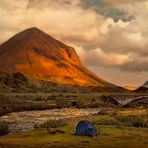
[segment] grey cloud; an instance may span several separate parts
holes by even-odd
[[[18,32],[29,27],[36,26],[42,29],[54,37],[74,46],[85,64],[93,66],[94,65],[98,66],[101,65],[107,67],[117,68],[123,71],[131,71],[129,72],[143,71],[148,72],[147,64],[148,64],[147,54],[148,40],[147,19],[147,15],[142,13],[144,8],[146,12],[147,10],[144,2],[140,5],[136,5],[136,14],[142,14],[135,16],[134,20],[130,20],[125,22],[123,20],[115,21],[110,17],[107,17],[98,12],[93,8],[90,7],[86,9],[83,5],[84,0],[67,1],[69,0],[46,0],[42,1],[36,0],[32,0],[28,1],[24,0],[19,1],[17,0],[6,0],[0,2],[0,13],[1,17],[0,28],[0,32],[3,34],[0,38],[1,43],[6,40],[13,35]],[[130,1],[126,1],[126,4],[131,4]],[[131,10],[133,5],[130,5]]]

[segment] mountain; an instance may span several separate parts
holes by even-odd
[[[31,80],[37,80],[56,83],[59,84],[64,84],[84,86],[91,86],[106,89],[117,90],[121,90],[123,89],[118,87],[101,79],[94,74],[85,67],[82,64],[79,57],[73,48],[53,38],[47,34],[35,27],[33,27],[21,32],[17,34],[7,41],[0,46],[0,70],[6,73],[10,74],[20,72],[26,77]]]
[[[140,93],[148,92],[148,82],[147,80],[144,84],[134,91],[137,92],[142,92]]]
[[[147,88],[148,88],[148,81],[147,81],[141,86]]]
[[[148,97],[140,97],[136,99],[131,101],[125,105],[123,106],[126,107],[138,107],[147,108],[148,106]]]
[[[133,91],[137,88],[134,86],[125,86],[123,87],[129,90]]]

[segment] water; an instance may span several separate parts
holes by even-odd
[[[4,116],[0,117],[0,122],[2,122],[4,121],[9,123],[9,130],[11,133],[25,131],[29,131],[34,129],[34,125],[38,125],[41,124],[50,119],[56,120],[61,119],[68,119],[78,117],[84,117],[89,116],[89,115],[98,113],[101,110],[99,109],[79,109],[71,108],[71,109],[66,108],[64,109],[56,109],[48,110],[36,111],[32,111],[16,112],[8,114]]]

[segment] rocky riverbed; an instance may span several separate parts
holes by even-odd
[[[32,111],[16,112],[5,115],[0,117],[0,122],[5,122],[9,123],[9,131],[12,133],[16,132],[29,131],[34,129],[34,125],[36,125],[41,124],[50,119],[56,120],[61,119],[68,119],[80,117],[83,117],[88,118],[86,117],[97,113],[101,110],[99,109],[89,109],[91,108],[85,109],[67,108],[63,108],[65,109],[56,109],[48,110],[36,111]]]

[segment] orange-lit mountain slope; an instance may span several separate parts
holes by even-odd
[[[86,68],[82,64],[79,57],[75,51],[72,47],[66,45],[50,36],[37,28],[31,28],[17,34],[6,42],[0,46],[0,70],[8,73],[21,72],[30,79],[37,80],[41,80],[58,83],[63,84],[71,84],[85,86],[92,86],[116,88],[116,86],[109,83],[99,78]]]

